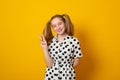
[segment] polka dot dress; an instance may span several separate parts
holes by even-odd
[[[76,38],[72,36],[66,36],[63,41],[58,42],[57,38],[57,34],[52,40],[52,43],[47,47],[49,47],[48,49],[49,53],[52,58],[54,62],[54,63],[51,68],[46,67],[46,70],[44,80],[75,80],[76,78],[74,69],[72,65],[73,65],[73,62],[76,57],[81,57],[83,56],[80,48],[80,44],[77,38]]]

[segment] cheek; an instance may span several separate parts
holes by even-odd
[[[63,24],[62,23],[61,28],[65,28],[65,25]]]
[[[65,31],[66,28],[64,24],[62,27]]]
[[[53,27],[53,29],[52,27],[53,31],[56,31],[56,28]]]

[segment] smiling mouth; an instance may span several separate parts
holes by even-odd
[[[63,30],[61,29],[59,30],[57,30],[57,32],[61,32]]]

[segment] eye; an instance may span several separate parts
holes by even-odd
[[[61,25],[62,23],[63,22],[59,22],[58,25]]]
[[[53,28],[57,27],[55,26],[57,25],[53,25]]]

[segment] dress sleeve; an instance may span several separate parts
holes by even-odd
[[[73,52],[74,56],[73,55],[74,58],[81,57],[83,56],[81,49],[79,40],[76,38],[73,39],[73,43],[74,47],[73,45],[73,50],[74,54]]]

